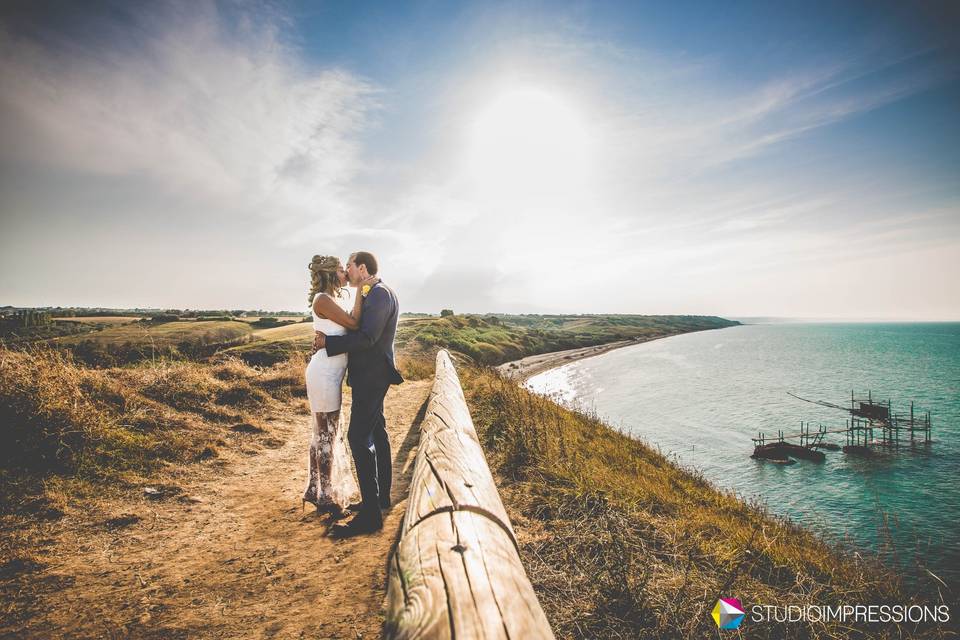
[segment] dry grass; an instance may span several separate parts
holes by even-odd
[[[593,417],[564,409],[482,369],[460,371],[470,407],[512,519],[521,533],[524,562],[556,633],[561,638],[644,638],[713,636],[718,631],[708,614],[719,597],[736,597],[746,604],[803,605],[910,603],[900,580],[869,559],[854,559],[801,528],[772,516],[678,467],[645,445],[611,429]],[[942,629],[912,629],[895,625],[844,627],[838,624],[752,624],[749,619],[742,626],[752,637],[785,638],[948,637]]]
[[[253,335],[260,339],[268,341],[283,340],[289,340],[298,341],[305,346],[313,340],[314,330],[311,323],[297,322],[298,323],[274,327],[254,330]]]
[[[34,510],[70,501],[87,491],[98,491],[100,487],[124,487],[150,476],[165,463],[202,461],[217,457],[219,449],[244,432],[237,425],[253,425],[260,433],[267,433],[263,417],[282,402],[303,396],[303,356],[294,356],[268,369],[255,369],[234,358],[211,364],[177,361],[146,362],[134,367],[95,369],[82,366],[61,351],[42,349],[23,351],[0,349],[0,472],[3,480],[0,501],[10,510]]]
[[[276,429],[274,420],[290,412],[291,401],[305,396],[302,355],[295,355],[269,368],[257,369],[231,357],[212,363],[155,360],[128,367],[94,368],[84,366],[62,351],[42,348],[21,350],[0,349],[0,587],[5,600],[0,615],[13,628],[35,614],[36,594],[58,590],[59,574],[47,575],[52,560],[48,545],[64,527],[122,528],[142,518],[116,508],[117,503],[134,506],[144,499],[147,484],[153,492],[146,498],[160,500],[181,494],[183,480],[198,472],[218,474],[220,466],[264,448],[276,448],[283,426]],[[308,412],[305,401],[293,403],[294,411]]]
[[[434,374],[435,362],[435,358],[428,355],[418,355],[402,353],[397,355],[397,366],[405,380],[420,380],[432,378]]]

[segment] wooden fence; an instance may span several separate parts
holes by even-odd
[[[499,638],[550,639],[554,637],[520,560],[517,542],[476,434],[455,369],[447,352],[442,350],[437,354],[435,379],[421,431],[420,442],[410,487],[409,498],[397,548],[389,563],[388,606],[385,634],[387,638]]]

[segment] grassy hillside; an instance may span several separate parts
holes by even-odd
[[[109,326],[109,322],[100,323],[90,322],[73,322],[62,319],[55,319],[41,325],[25,327],[15,321],[0,319],[0,340],[3,344],[14,345],[28,344],[45,340],[51,340],[63,337],[90,333]]]
[[[563,316],[505,315],[468,315],[456,316],[401,319],[396,338],[396,349],[401,360],[424,358],[432,363],[432,354],[439,348],[446,348],[476,363],[494,365],[530,355],[607,343],[627,339],[659,337],[683,332],[732,326],[739,323],[711,316],[616,316],[594,315]],[[252,342],[229,349],[224,352],[239,357],[252,364],[268,365],[286,358],[290,353],[310,349],[312,333],[309,323],[255,332]]]
[[[417,321],[398,333],[397,344],[402,351],[410,353],[433,353],[439,346],[467,356],[474,362],[490,366],[532,355],[580,347],[592,346],[627,339],[660,337],[679,333],[732,326],[739,323],[720,318],[707,316],[626,316],[606,315],[584,316],[494,315],[478,316],[468,315]]]
[[[268,341],[298,341],[302,344],[306,344],[312,338],[313,332],[312,324],[300,322],[299,323],[291,324],[275,327],[261,328],[254,331],[253,335],[256,339]]]
[[[106,326],[128,324],[132,322],[136,322],[142,319],[140,316],[76,316],[72,317],[60,317],[54,318],[55,321],[64,322],[73,322],[82,324],[101,325]]]
[[[227,316],[213,316],[208,319],[175,319],[157,322],[129,317],[92,316],[58,320],[46,327],[33,328],[31,336],[17,341],[21,345],[45,341],[51,346],[71,352],[77,360],[98,367],[116,366],[160,358],[198,360],[216,356],[220,358],[237,357],[251,365],[272,366],[311,349],[312,327],[300,317],[268,318],[266,323],[254,318],[232,319]],[[629,339],[646,339],[690,331],[717,328],[738,324],[718,317],[693,316],[555,315],[496,315],[489,314],[439,317],[402,317],[395,342],[399,359],[411,362],[422,357],[431,362],[436,348],[446,348],[476,363],[494,365],[526,356]],[[272,327],[275,322],[287,323]]]
[[[28,351],[0,350],[0,501],[7,511],[53,509],[80,496],[129,485],[156,472],[165,462],[188,463],[218,457],[218,448],[253,434],[268,434],[263,418],[282,403],[303,396],[303,358],[292,358],[268,369],[254,369],[235,359],[212,364],[183,361],[146,361],[135,367],[93,368],[85,366],[63,352],[41,348]]]
[[[192,359],[207,357],[225,348],[250,341],[257,329],[251,323],[235,320],[177,320],[166,322],[143,321],[98,325],[98,330],[81,334],[55,338],[49,341],[50,346],[70,351],[79,360],[95,366],[112,366],[159,358]]]
[[[104,345],[139,344],[153,344],[159,347],[176,346],[184,341],[204,337],[210,342],[226,341],[252,334],[254,330],[250,323],[233,320],[210,321],[188,320],[155,323],[149,322],[114,323],[100,331],[89,335],[65,337],[55,342],[65,345],[74,345],[84,340],[88,340]]]

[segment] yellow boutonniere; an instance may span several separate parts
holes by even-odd
[[[364,284],[361,290],[361,293],[362,297],[367,297],[372,287],[368,284]]]

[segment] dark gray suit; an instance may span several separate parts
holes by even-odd
[[[362,315],[359,328],[344,335],[326,337],[326,351],[329,357],[348,352],[347,383],[352,389],[352,404],[348,438],[355,463],[363,504],[363,514],[379,520],[381,506],[389,505],[392,480],[392,464],[390,446],[383,413],[383,401],[390,384],[400,384],[404,380],[395,366],[394,343],[399,313],[399,306],[395,293],[381,282],[373,287],[362,304]]]

